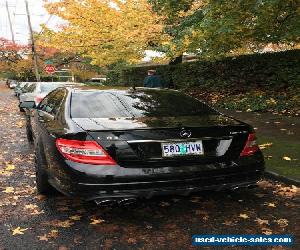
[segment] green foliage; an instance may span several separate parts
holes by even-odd
[[[300,84],[300,50],[291,50],[286,52],[258,54],[242,56],[236,58],[232,57],[217,61],[200,61],[175,65],[135,66],[128,67],[122,70],[117,74],[118,80],[118,84],[142,86],[145,77],[149,69],[156,69],[158,74],[163,78],[167,85],[172,81],[177,88],[184,88],[194,86],[206,86],[215,89],[233,86],[240,86],[242,91],[247,86],[254,88],[258,86],[270,86],[283,87],[293,85]]]
[[[163,48],[164,50],[169,49],[168,55],[185,52],[192,52],[208,58],[218,58],[223,57],[229,53],[242,48],[251,51],[255,51],[260,48],[262,48],[269,43],[278,44],[294,44],[299,43],[300,33],[300,6],[298,0],[255,0],[239,1],[217,0],[183,0],[179,1],[169,0],[148,0],[153,4],[153,9],[161,15],[167,16],[165,32],[171,36],[171,46]]]
[[[118,85],[131,86],[142,86],[145,77],[149,69],[156,69],[158,74],[162,77],[165,86],[173,85],[177,88],[185,89],[195,96],[208,102],[220,107],[233,109],[257,111],[267,111],[296,114],[300,113],[300,50],[293,50],[284,52],[242,56],[235,58],[232,57],[217,61],[202,61],[172,65],[161,65],[141,67],[128,67],[122,70],[118,70],[113,79],[108,80]]]
[[[223,108],[247,111],[257,111],[264,112],[268,111],[273,112],[289,114],[300,114],[300,86],[297,88],[289,88],[284,92],[273,91],[275,89],[265,88],[263,92],[253,91],[253,90],[246,93],[242,93],[238,95],[233,96],[229,94],[225,95],[214,104]]]

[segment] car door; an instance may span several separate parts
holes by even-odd
[[[42,144],[46,153],[49,148],[49,144],[53,143],[55,136],[55,131],[60,128],[60,123],[57,117],[63,98],[64,99],[66,92],[64,89],[56,89],[44,98],[43,100],[37,108],[36,113],[36,121],[35,134],[38,136],[37,141]]]

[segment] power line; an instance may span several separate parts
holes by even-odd
[[[53,16],[54,15],[50,15],[50,16],[45,23],[45,26],[49,23]],[[40,30],[39,35],[41,35],[44,31],[44,26],[41,31]]]

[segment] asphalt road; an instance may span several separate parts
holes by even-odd
[[[293,248],[300,249],[300,204],[299,189],[294,186],[287,186],[281,183],[262,180],[257,189],[234,192],[205,192],[186,197],[161,197],[148,200],[142,200],[128,207],[98,207],[92,203],[87,203],[80,200],[68,198],[58,194],[49,198],[37,194],[35,187],[35,181],[33,159],[33,153],[26,140],[23,114],[18,112],[17,101],[13,94],[4,84],[0,84],[0,215],[0,249],[150,249],[195,249],[191,245],[191,235],[196,234],[291,234],[296,238],[296,244]],[[262,248],[263,249],[285,249],[280,247]]]

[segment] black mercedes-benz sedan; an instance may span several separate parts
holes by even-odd
[[[155,195],[172,194],[186,195],[201,190],[212,190],[233,189],[255,185],[263,173],[264,167],[263,156],[257,145],[253,128],[249,125],[221,114],[202,102],[181,92],[173,90],[140,88],[132,89],[100,89],[88,87],[62,87],[51,92],[35,107],[33,102],[23,102],[23,108],[32,108],[31,128],[33,133],[36,161],[36,180],[37,188],[40,193],[47,194],[54,188],[67,195],[76,196],[97,202],[123,202],[142,197],[149,198]]]

